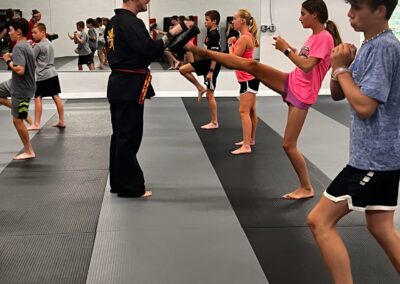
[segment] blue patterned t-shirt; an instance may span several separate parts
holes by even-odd
[[[354,167],[359,169],[381,171],[395,170],[400,169],[400,43],[391,31],[387,31],[362,45],[357,54],[355,59],[350,67],[353,78],[361,90],[362,94],[377,100],[379,104],[373,116],[367,119],[360,118],[352,108],[351,114],[350,143],[350,159],[349,164]]]

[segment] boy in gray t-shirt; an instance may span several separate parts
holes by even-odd
[[[11,109],[14,125],[19,135],[24,146],[24,152],[14,157],[15,160],[23,160],[35,158],[35,154],[31,145],[27,129],[24,124],[24,119],[27,119],[28,115],[29,102],[35,92],[36,85],[35,82],[35,65],[33,52],[31,47],[26,40],[29,28],[28,21],[23,18],[13,19],[10,25],[10,29],[9,33],[11,40],[15,41],[16,43],[13,50],[13,54],[8,53],[3,55],[3,58],[12,71],[12,77],[11,81],[6,81],[0,85],[0,96],[3,101],[7,99],[8,95],[11,95]]]
[[[78,59],[78,70],[82,72],[83,68],[82,65],[86,64],[88,66],[89,70],[93,70],[95,69],[94,64],[93,57],[92,59],[91,53],[92,53],[89,46],[89,37],[87,33],[85,31],[85,23],[82,21],[80,21],[76,23],[77,31],[75,31],[73,36],[69,35],[70,39],[74,41],[78,46],[76,50],[79,56]]]
[[[332,182],[317,205],[308,216],[308,221],[323,257],[335,283],[353,283],[349,255],[345,246],[336,230],[336,225],[339,220],[353,210],[365,212],[368,229],[385,251],[399,274],[400,272],[400,235],[394,223],[394,212],[397,207],[400,173],[400,43],[390,29],[388,22],[397,4],[398,0],[344,0],[351,5],[348,15],[353,28],[364,33],[365,40],[358,51],[354,45],[342,44],[334,48],[331,55],[332,74],[331,87],[332,99],[337,100],[346,98],[352,109],[350,132],[350,159],[348,164]]]
[[[63,103],[58,95],[61,91],[58,75],[54,65],[54,50],[52,44],[46,37],[46,26],[42,23],[36,23],[32,30],[32,37],[36,43],[33,48],[36,64],[36,82],[35,105],[35,116],[34,123],[27,130],[39,130],[42,112],[42,97],[51,97],[55,103],[58,113],[59,121],[52,126],[60,128],[65,128]]]

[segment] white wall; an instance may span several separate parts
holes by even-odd
[[[81,17],[85,19],[89,16],[112,16],[113,10],[123,0],[72,0],[68,1],[62,0],[35,1],[31,0],[13,0],[12,8],[18,8],[22,10],[25,17],[29,16],[32,9],[39,9],[43,14],[43,22],[51,26],[50,32],[58,32],[62,38],[55,41],[56,51],[57,56],[73,55],[74,44],[68,40],[63,36],[69,31],[73,31],[76,21]],[[272,14],[277,30],[276,34],[281,34],[292,46],[301,47],[311,30],[304,30],[298,20],[302,0],[273,0]],[[336,22],[344,41],[360,45],[360,36],[350,27],[347,16],[349,6],[342,0],[326,0],[330,14],[330,19]],[[261,62],[285,71],[293,70],[294,66],[286,57],[272,46],[273,41],[271,33],[262,33],[260,50]],[[178,72],[161,72],[155,75],[153,81],[157,91],[193,91],[192,86],[181,78]],[[207,7],[202,0],[192,0],[189,5],[203,7],[201,11],[197,13],[189,9],[182,13],[186,15],[193,14],[202,15],[205,10],[214,9],[224,9],[224,5],[228,6],[225,11],[230,14],[234,12],[229,10],[232,2],[241,3],[248,8],[247,3],[234,0],[225,1],[224,4],[213,5],[215,1],[208,1]],[[233,74],[221,75],[217,90],[236,90],[237,86]],[[259,9],[261,20],[259,24],[270,25],[270,17],[269,0],[260,0],[262,5]],[[151,0],[150,14],[167,3],[172,7],[172,1],[184,1],[182,0]],[[10,8],[11,2],[7,0],[0,0],[0,8]],[[329,87],[329,80],[327,75],[322,87],[325,93]],[[76,75],[80,79],[85,77],[90,72],[81,72]],[[176,13],[166,10],[163,16],[169,16]],[[141,18],[146,18],[146,13],[140,13]],[[90,11],[91,15],[87,15],[82,11]],[[169,82],[179,82],[179,84],[173,84]],[[74,77],[68,74],[68,78]]]

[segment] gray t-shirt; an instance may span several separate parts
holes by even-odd
[[[78,43],[79,56],[83,56],[91,54],[91,51],[89,47],[89,38],[87,33],[83,31],[80,33],[80,37],[83,42],[84,40],[84,43],[82,44]]]
[[[35,45],[33,49],[36,61],[36,81],[42,81],[57,76],[57,72],[54,65],[54,49],[50,41],[46,38]]]
[[[15,72],[12,72],[11,89],[11,96],[18,98],[31,98],[34,94],[36,90],[35,75],[35,63],[34,54],[32,48],[27,41],[18,42],[14,47],[12,55],[13,65],[24,66],[25,70],[24,75],[21,76],[16,74]]]
[[[89,42],[89,47],[92,52],[96,50],[97,50],[98,42],[98,34],[96,29],[95,28],[91,28],[88,30]],[[94,38],[94,40],[90,39],[93,38]]]
[[[349,164],[356,168],[366,170],[384,171],[400,169],[400,60],[400,43],[392,32],[385,32],[376,38],[362,45],[358,52],[356,57],[350,68],[353,78],[363,94],[380,102],[375,113],[371,118],[365,119],[360,118],[352,109],[350,136],[350,159]]]

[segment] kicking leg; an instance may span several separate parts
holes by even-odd
[[[195,71],[191,64],[185,64],[179,68],[179,72],[190,82],[195,86],[198,91],[198,99],[200,99],[203,94],[206,93],[207,89],[207,88],[199,83],[192,73],[193,72]]]
[[[188,45],[186,48],[193,53],[201,58],[206,58],[211,59],[230,69],[233,69],[245,71],[251,74],[261,81],[264,85],[277,92],[283,94],[285,90],[285,85],[287,74],[269,66],[258,62],[253,60],[246,59],[235,55],[212,51],[192,45]]]

